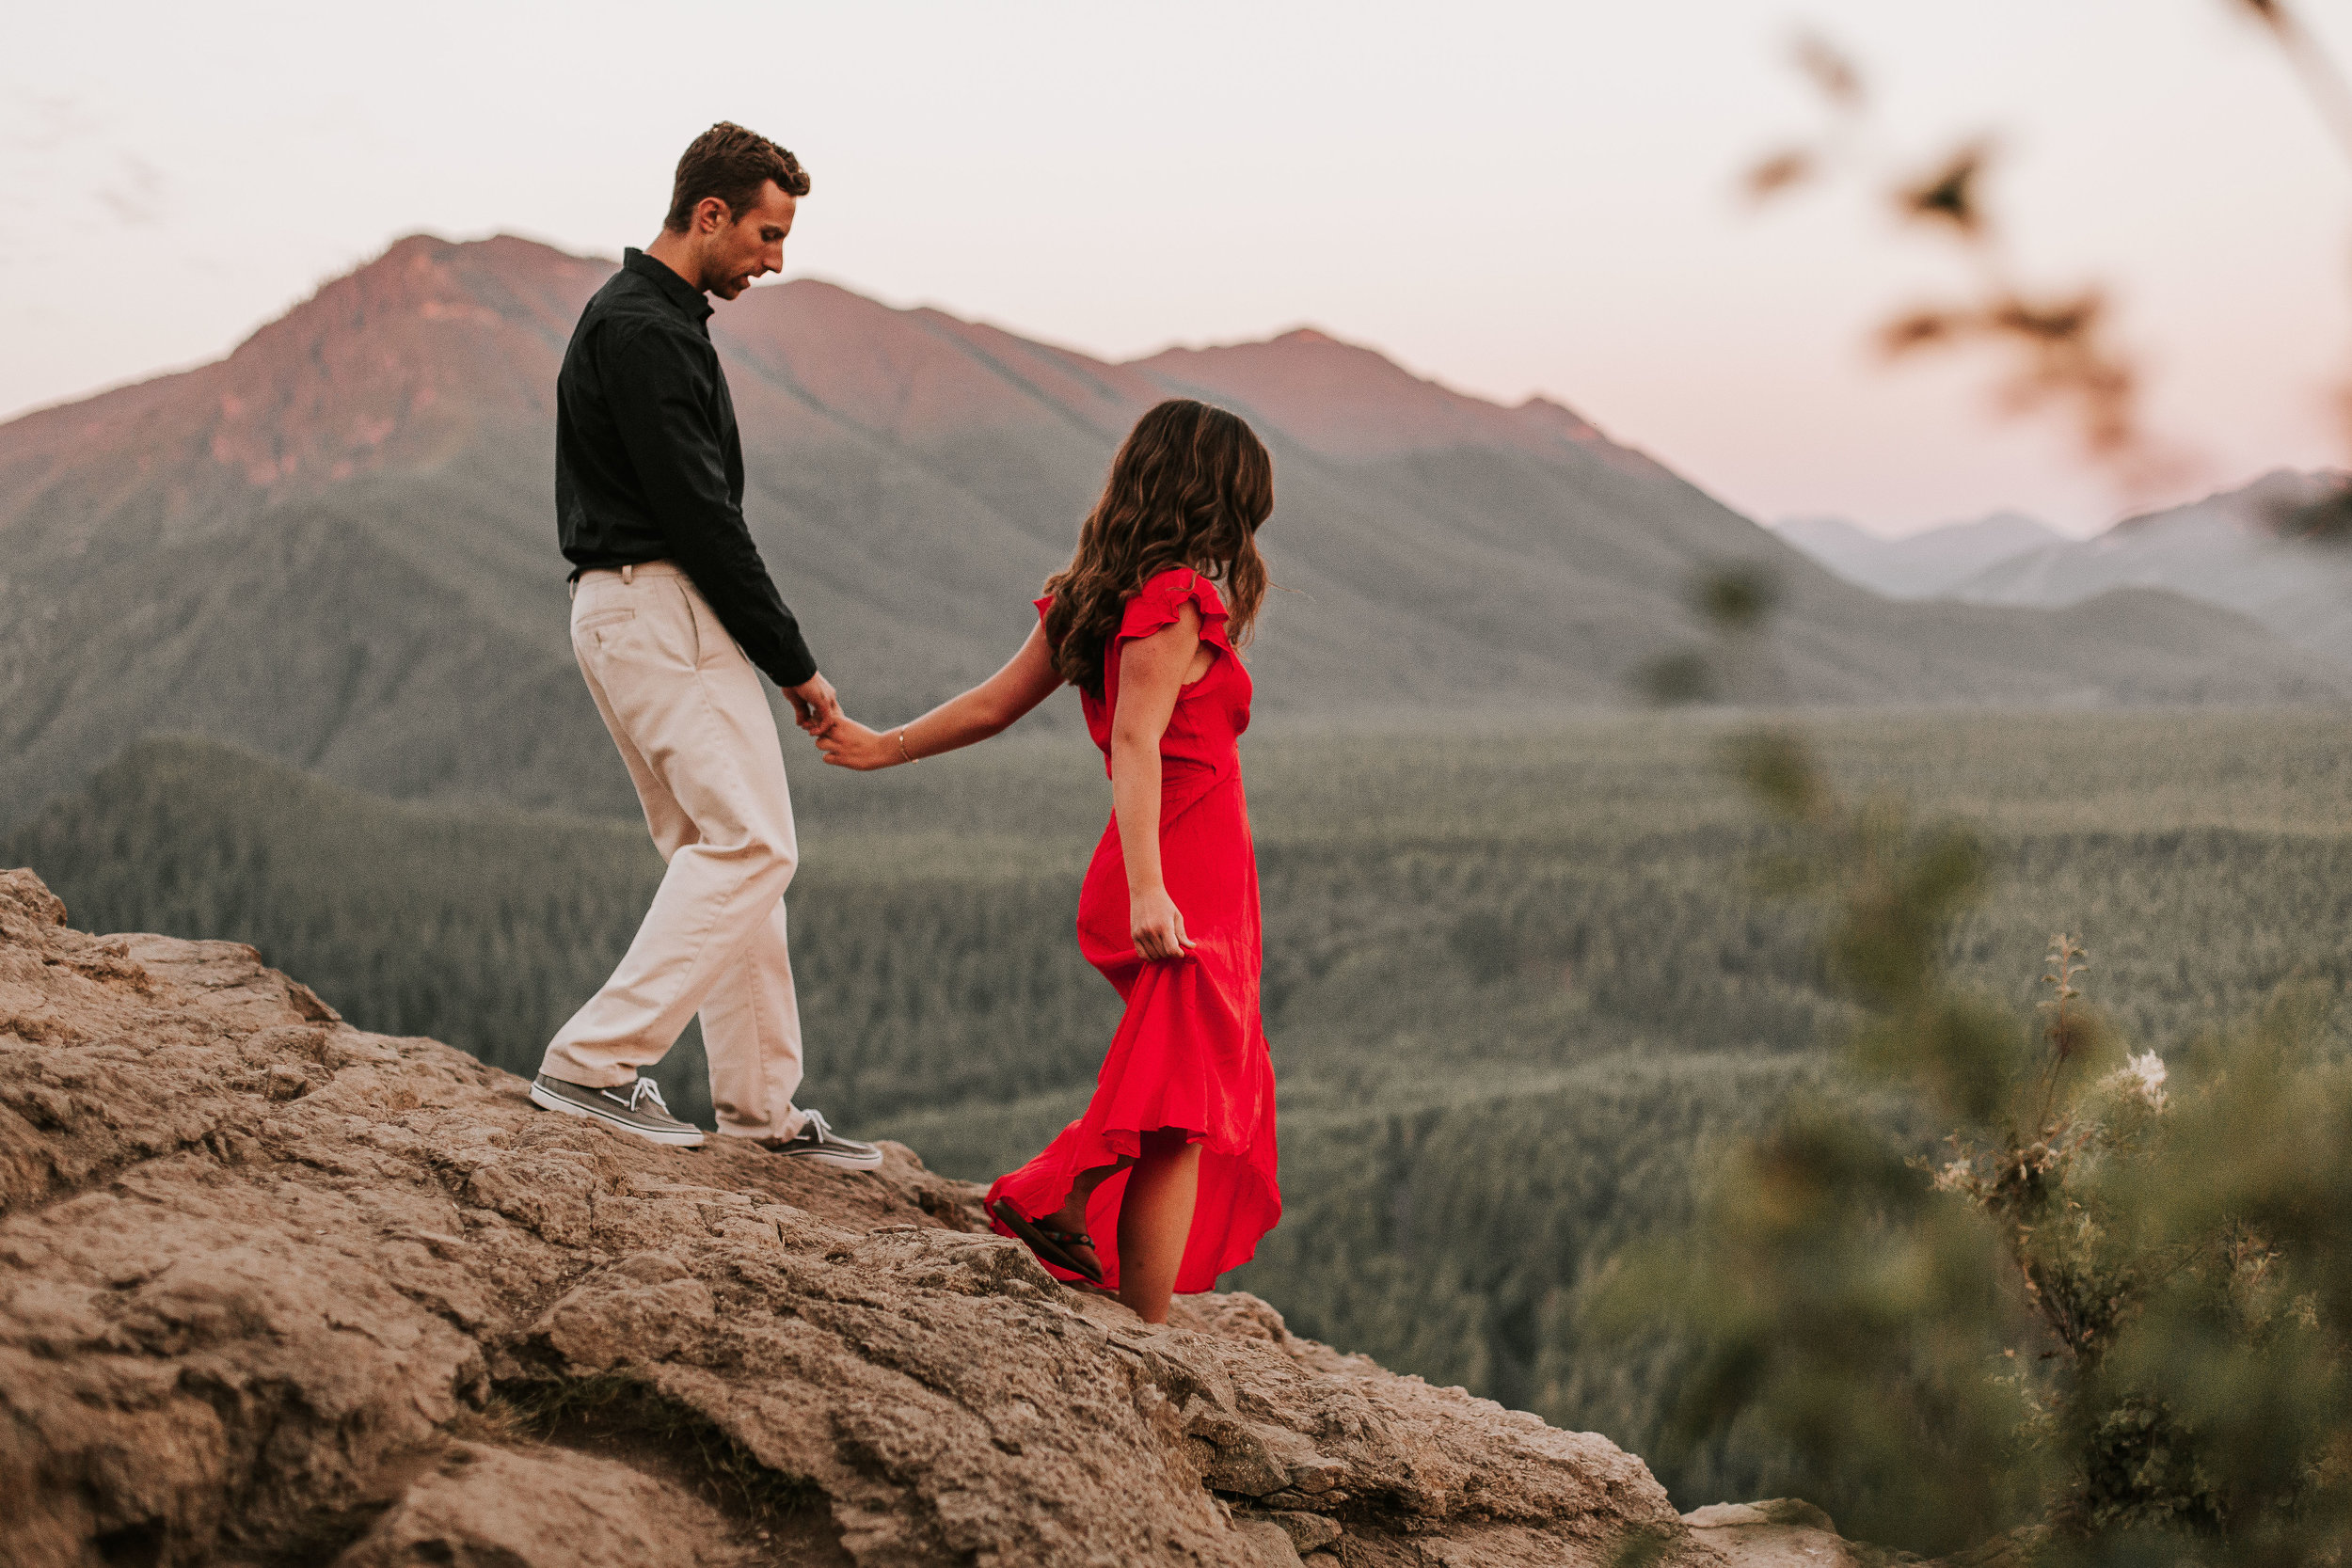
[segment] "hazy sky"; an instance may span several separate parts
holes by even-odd
[[[1657,0],[1645,4],[1103,3],[539,5],[421,0],[393,8],[125,3],[15,8],[0,81],[0,414],[215,356],[323,281],[420,229],[459,238],[508,230],[605,255],[651,237],[678,150],[714,118],[736,118],[795,148],[815,177],[787,263],[897,304],[926,303],[1112,357],[1315,325],[1484,396],[1552,395],[1758,517],[1830,512],[1893,533],[2014,504],[2077,532],[2110,522],[2122,502],[2051,428],[1994,422],[1982,364],[1879,370],[1863,346],[1872,322],[1960,279],[1939,248],[1898,232],[1856,182],[1751,215],[1734,198],[1738,171],[1821,116],[1786,60],[1800,24],[1837,39],[1867,69],[1889,153],[1922,164],[1963,135],[1997,132],[2008,156],[1991,188],[2027,275],[2051,285],[2109,280],[2153,377],[2155,421],[2199,459],[2181,494],[2346,456],[2335,389],[2352,377],[2352,174],[2266,40],[2221,0]],[[2352,58],[2352,0],[2300,0],[2341,57]]]

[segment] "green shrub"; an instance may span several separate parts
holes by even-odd
[[[2027,1021],[1947,979],[1948,930],[1978,894],[1984,857],[1963,832],[1917,828],[1887,802],[1844,803],[1793,739],[1764,736],[1743,744],[1740,763],[1760,796],[1806,837],[1777,867],[1779,881],[1823,903],[1828,973],[1862,1011],[1844,1060],[1845,1097],[1813,1093],[1738,1150],[1690,1241],[1638,1250],[1597,1300],[1595,1324],[1653,1329],[1662,1310],[1705,1347],[1676,1412],[1685,1442],[1744,1421],[1788,1447],[1799,1488],[1854,1533],[1893,1545],[1944,1552],[2011,1531],[2042,1561],[2282,1564],[2331,1560],[2346,1541],[2352,1399],[2344,1372],[2352,1318],[2352,1072],[2326,1052],[2312,995],[2289,991],[2250,1024],[2165,1061],[2153,1049],[2133,1053],[2081,996],[2087,956],[2072,936],[2053,938],[2038,1012]],[[1946,1135],[1931,1154],[1856,1108],[1858,1093],[1899,1096]]]

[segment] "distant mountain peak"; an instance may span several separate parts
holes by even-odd
[[[2066,542],[2064,536],[2029,515],[2007,509],[1972,520],[1941,525],[1908,536],[1889,538],[1875,534],[1846,519],[1829,516],[1786,517],[1773,526],[1781,536],[1847,579],[1896,598],[1923,598],[1940,594],[2001,562],[2036,549]]]
[[[551,419],[552,364],[582,303],[612,269],[611,261],[576,257],[514,235],[464,243],[421,232],[405,236],[253,331],[223,359],[31,414],[0,427],[0,462],[23,464],[17,474],[79,475],[76,483],[112,483],[124,496],[153,485],[165,516],[196,528],[241,510],[257,495],[283,501],[387,467],[432,467],[495,426],[537,428]],[[44,490],[29,482],[0,496],[0,527]],[[112,467],[121,480],[98,481]]]
[[[1609,444],[1597,427],[1559,402],[1541,395],[1532,395],[1510,411],[1526,424],[1577,442]]]
[[[2119,587],[2156,587],[2251,617],[2289,642],[2352,665],[2352,554],[2279,537],[2298,510],[2328,499],[2346,479],[2343,472],[2275,469],[2245,484],[2176,506],[2134,515],[2090,539],[2053,544],[1993,565],[1953,589],[1953,596],[1978,603],[2044,608],[2067,608]]]
[[[2119,543],[2137,535],[2181,528],[2230,527],[2257,535],[2268,536],[2280,533],[2302,509],[2319,503],[2342,488],[2352,476],[2336,469],[2299,470],[2279,467],[2232,489],[2214,492],[2195,501],[2128,516],[2116,523],[2101,539]]]
[[[1289,437],[1323,456],[1355,463],[1465,447],[1515,450],[1544,456],[1559,456],[1565,445],[1587,456],[1597,452],[1613,462],[1646,464],[1647,460],[1612,445],[1592,424],[1549,398],[1532,398],[1511,408],[1413,373],[1375,349],[1339,340],[1316,328],[1301,326],[1266,340],[1199,348],[1172,348],[1135,362],[1132,367],[1262,417]]]

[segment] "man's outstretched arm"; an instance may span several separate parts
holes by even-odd
[[[709,414],[716,360],[678,335],[649,325],[615,335],[606,353],[603,381],[632,463],[664,531],[672,555],[753,663],[786,691],[803,728],[820,729],[838,715],[838,703],[803,640],[796,619],[781,598],[730,493],[719,434]]]

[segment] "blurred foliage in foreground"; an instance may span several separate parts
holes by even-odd
[[[1655,1337],[1662,1312],[1699,1351],[1677,1395],[1674,1435],[1686,1446],[1737,1428],[1783,1449],[1793,1490],[1830,1510],[1847,1534],[1918,1551],[1947,1552],[1997,1540],[2037,1564],[2289,1564],[2342,1561],[2352,1534],[2352,1399],[2344,1367],[2352,1318],[2352,1066],[2324,1047],[2324,993],[2285,989],[2250,1021],[2166,1062],[2152,1049],[2136,1053],[2084,1003],[2088,954],[2071,935],[2052,938],[2038,1007],[2026,1018],[1948,978],[1948,931],[1979,893],[1986,855],[1962,828],[1919,824],[1890,799],[1843,800],[1796,734],[1764,729],[1732,742],[1736,771],[1796,837],[1765,858],[1767,881],[1819,907],[1826,979],[1860,1009],[1835,1085],[1793,1094],[1768,1127],[1731,1152],[1690,1234],[1629,1249],[1591,1302],[1595,1326]],[[1930,1157],[1891,1128],[1908,1122],[1942,1129],[1942,1151]],[[1911,1117],[1855,1113],[1869,1093],[1908,1104]]]

